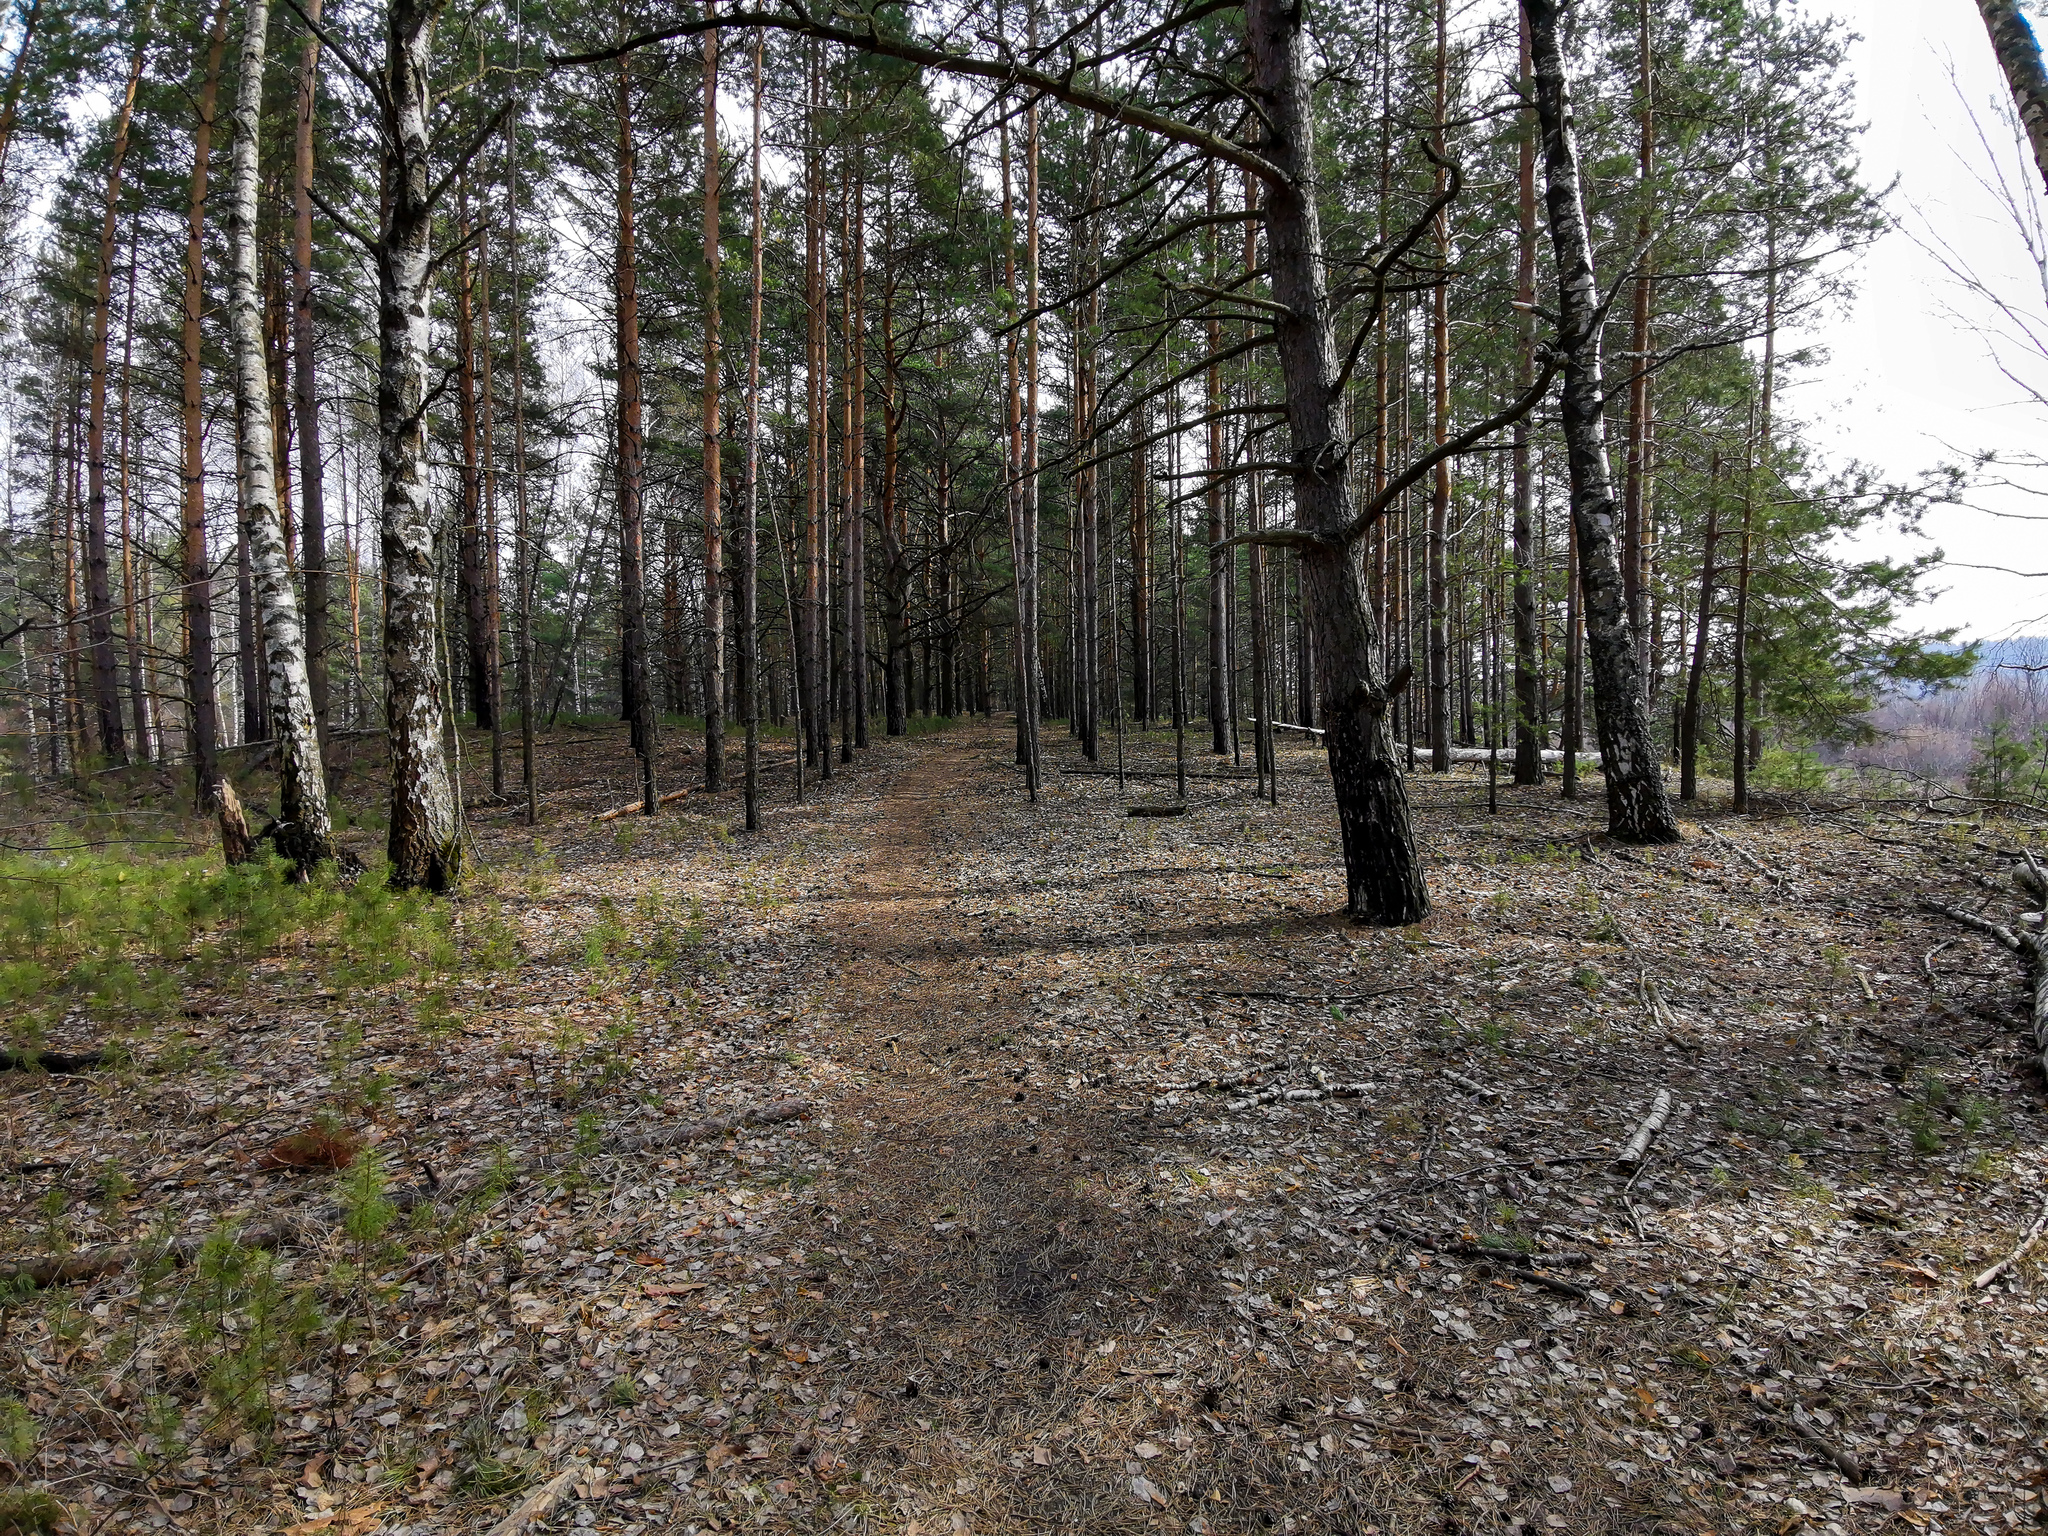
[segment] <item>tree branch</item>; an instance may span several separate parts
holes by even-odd
[[[1240,144],[1196,126],[1010,60],[984,59],[885,36],[873,30],[854,30],[818,21],[798,5],[788,15],[769,12],[726,12],[642,34],[609,48],[548,59],[551,68],[606,62],[643,47],[723,28],[761,27],[785,31],[900,60],[945,73],[1030,89],[1116,122],[1125,123],[1227,161],[1272,183],[1286,185],[1290,179],[1275,164]]]
[[[1522,418],[1542,400],[1561,362],[1556,352],[1546,356],[1538,377],[1529,390],[1501,411],[1443,443],[1414,462],[1363,509],[1343,531],[1340,537],[1347,543],[1360,539],[1400,496],[1444,460],[1468,450],[1484,438]]]

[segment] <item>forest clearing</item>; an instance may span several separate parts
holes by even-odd
[[[6,1311],[9,1369],[38,1428],[30,1465],[83,1529],[488,1532],[535,1489],[550,1493],[554,1529],[1423,1531],[2008,1530],[2040,1507],[2044,1353],[2036,1254],[1974,1285],[2040,1228],[2044,1106],[2012,962],[1922,903],[1982,904],[2007,870],[2011,827],[1893,807],[1788,800],[1751,819],[1703,809],[1681,848],[1624,850],[1555,793],[1503,785],[1491,816],[1483,769],[1417,777],[1416,822],[1437,881],[1437,911],[1403,931],[1350,925],[1314,750],[1284,750],[1277,808],[1237,784],[1197,783],[1184,817],[1130,818],[1114,777],[1051,773],[1038,804],[1018,795],[1007,727],[970,726],[885,744],[808,805],[777,804],[757,838],[731,835],[729,794],[646,822],[592,819],[633,792],[634,762],[618,729],[549,744],[559,783],[537,832],[501,810],[474,815],[478,875],[453,906],[451,944],[397,982],[331,989],[346,950],[303,939],[178,989],[166,1023],[128,1036],[109,1012],[81,1007],[47,1049],[128,1048],[95,1070],[7,1078],[8,1253],[82,1259],[132,1243],[128,1265],[18,1297]],[[223,1229],[275,1233],[273,1251],[165,1256]],[[313,1168],[321,1127],[384,1171]],[[1662,1129],[1620,1162],[1653,1105],[1669,1097]],[[1130,758],[1171,770],[1156,732]],[[206,1320],[269,1297],[228,1332]]]

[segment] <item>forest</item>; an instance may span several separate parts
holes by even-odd
[[[2041,469],[2031,454],[1933,456],[1908,478],[1845,457],[1804,401],[1898,202],[1865,168],[1849,25],[1798,0],[930,0],[602,0],[0,0],[0,1424],[0,1532],[702,1532],[1725,1533],[2048,1529],[2048,730],[2041,643],[1933,624],[1947,518]],[[2048,70],[2022,0],[1942,1],[2002,87],[1968,155],[2009,156],[2023,234],[2048,188]],[[1941,257],[1982,293],[1965,233]]]

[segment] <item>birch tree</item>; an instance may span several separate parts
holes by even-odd
[[[302,876],[334,856],[333,835],[299,608],[287,555],[278,497],[269,377],[263,331],[263,303],[258,271],[259,135],[269,19],[268,0],[247,0],[240,52],[231,189],[232,260],[230,314],[236,393],[242,508],[260,624],[274,759],[278,770],[280,803],[275,836],[278,849]]]

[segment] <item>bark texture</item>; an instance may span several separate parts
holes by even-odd
[[[462,851],[445,739],[446,721],[439,681],[435,520],[427,469],[425,416],[430,335],[429,298],[433,187],[429,163],[429,55],[436,0],[391,0],[386,15],[386,51],[382,82],[387,110],[383,149],[386,214],[377,249],[379,348],[377,399],[381,480],[380,544],[385,580],[386,713],[391,765],[391,801],[387,844],[392,886],[445,892],[460,878]]]
[[[218,0],[208,39],[207,64],[197,98],[193,167],[189,188],[181,334],[182,410],[182,569],[190,701],[189,721],[197,800],[204,806],[217,795],[219,722],[212,635],[212,583],[205,524],[203,359],[204,261],[203,237],[213,131],[220,77],[228,33],[229,0]]]
[[[1581,189],[1570,97],[1558,35],[1564,0],[1525,0],[1546,175],[1546,201],[1558,278],[1558,342],[1563,361],[1561,416],[1571,483],[1570,497],[1611,835],[1630,843],[1671,843],[1680,839],[1650,732],[1616,547],[1616,510],[1606,443],[1600,331],[1603,315]]]
[[[301,875],[334,856],[333,836],[298,604],[289,563],[278,496],[270,384],[265,345],[263,301],[258,269],[259,136],[269,14],[267,0],[247,0],[241,49],[232,174],[232,264],[230,310],[240,444],[241,497],[270,713],[268,726],[279,777],[280,803],[275,836],[278,848]]]
[[[1297,518],[1304,529],[1320,536],[1302,551],[1301,569],[1327,732],[1325,742],[1341,824],[1350,914],[1359,921],[1384,926],[1412,924],[1428,914],[1429,904],[1386,714],[1390,694],[1380,674],[1380,642],[1355,544],[1342,535],[1351,517],[1346,448],[1349,435],[1343,416],[1314,186],[1313,118],[1300,8],[1281,0],[1248,0],[1246,22],[1252,84],[1271,125],[1261,151],[1281,174],[1266,181],[1264,218],[1274,298],[1286,309],[1275,328],[1290,429]]]
[[[2044,68],[2040,43],[2017,0],[1978,0],[1978,8],[2010,89],[2037,166],[2048,186],[2048,68]]]

